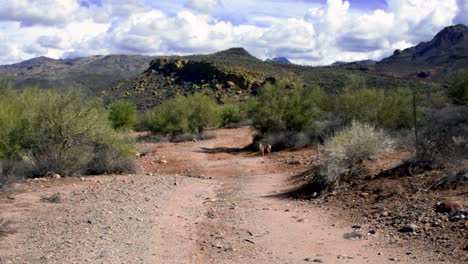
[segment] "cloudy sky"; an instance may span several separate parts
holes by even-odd
[[[252,54],[263,59],[282,55],[299,64],[318,65],[328,64],[337,61],[348,61],[366,59],[378,59],[392,54],[395,49],[402,49],[430,39],[445,26],[461,23],[468,25],[468,0],[268,0],[116,0],[0,0],[0,64],[8,64],[39,56],[62,58],[115,53],[161,55],[209,53],[233,47],[244,47]]]

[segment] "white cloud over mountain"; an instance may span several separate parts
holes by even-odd
[[[285,10],[285,1],[255,1],[239,0],[234,4],[217,0],[183,0],[179,2],[160,4],[142,1],[134,1],[100,0],[75,1],[69,0],[0,0],[0,60],[0,64],[11,63],[41,55],[54,57],[117,53],[172,54],[209,53],[232,47],[244,47],[254,55],[261,58],[284,56],[297,63],[314,65],[371,58],[378,59],[391,54],[396,49],[405,48],[430,39],[443,28],[454,23],[468,23],[468,0],[387,0],[386,10],[353,9],[352,1],[328,0],[326,4],[307,4],[290,1],[291,11]],[[251,9],[239,9],[246,5]]]

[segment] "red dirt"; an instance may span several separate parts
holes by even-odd
[[[307,169],[309,161],[314,159],[314,150],[284,151],[263,157],[239,150],[251,143],[254,132],[248,128],[215,130],[215,139],[197,142],[144,144],[146,154],[139,160],[147,174],[141,175],[87,177],[84,181],[74,178],[22,182],[0,198],[0,218],[13,221],[12,228],[17,232],[0,238],[0,263],[7,263],[300,263],[317,260],[329,263],[425,263],[438,260],[438,254],[418,248],[412,249],[413,241],[403,241],[396,245],[387,241],[385,231],[379,231],[374,235],[367,234],[367,230],[362,230],[362,240],[345,240],[344,235],[353,231],[352,225],[359,222],[351,222],[341,216],[348,213],[327,204],[317,205],[307,201],[289,199],[282,194],[297,186],[297,182],[291,181],[291,177]],[[60,192],[61,201],[57,203],[46,203],[40,199],[48,196]]]

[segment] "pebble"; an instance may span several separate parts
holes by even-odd
[[[418,228],[418,226],[412,223],[405,225],[404,227],[399,230],[399,232],[415,232]]]
[[[310,262],[319,263],[323,263],[323,260],[315,258],[307,258],[303,260],[306,262]]]
[[[463,211],[463,205],[460,201],[452,200],[445,200],[445,201],[437,203],[436,207],[436,211],[440,213],[451,213]]]

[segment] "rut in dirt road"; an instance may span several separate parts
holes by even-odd
[[[366,230],[361,230],[363,236],[361,240],[352,241],[343,239],[344,234],[352,231],[350,223],[335,219],[329,211],[315,207],[307,202],[284,199],[281,194],[293,187],[288,179],[301,171],[276,162],[271,157],[261,157],[240,150],[252,142],[253,131],[248,128],[215,130],[215,139],[197,142],[147,144],[153,151],[139,161],[148,173],[144,175],[90,177],[82,181],[78,179],[44,180],[26,182],[17,186],[15,191],[0,199],[1,217],[12,221],[16,233],[0,238],[0,263],[304,263],[308,261],[322,261],[326,263],[393,263],[397,260],[402,263],[427,263],[427,255],[407,254],[412,248],[387,248],[380,234],[368,236]],[[60,203],[44,202],[44,198],[59,193]],[[159,163],[161,159],[167,160],[167,164]]]
[[[344,240],[343,234],[353,231],[346,222],[342,228],[336,226],[340,223],[330,224],[329,214],[304,202],[280,198],[282,193],[293,187],[289,183],[288,179],[299,172],[290,170],[268,158],[240,151],[251,143],[253,132],[247,128],[228,130],[218,130],[216,139],[202,142],[160,146],[155,156],[163,156],[178,166],[168,166],[164,168],[156,167],[162,173],[178,173],[198,178],[205,179],[204,196],[200,196],[201,187],[185,189],[183,197],[197,197],[202,199],[202,206],[193,213],[193,207],[187,207],[188,200],[179,200],[177,208],[187,208],[178,219],[194,219],[184,231],[188,233],[192,255],[185,263],[302,263],[306,260],[313,261],[325,261],[329,263],[379,263],[392,262],[396,259],[410,263],[417,263],[416,258],[405,254],[409,250],[399,249],[387,249],[372,247],[372,239],[354,241]],[[183,220],[179,225],[174,225],[174,233],[181,232],[177,226],[183,225]]]

